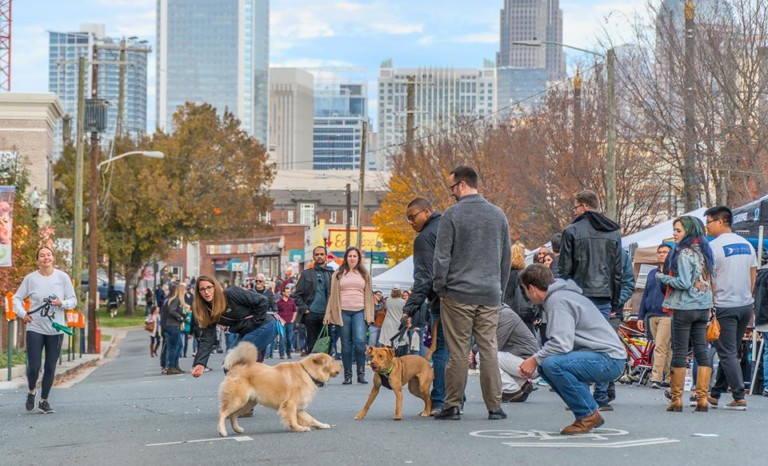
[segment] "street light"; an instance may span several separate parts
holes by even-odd
[[[98,256],[97,230],[98,190],[98,173],[102,166],[110,163],[118,159],[131,155],[140,155],[152,158],[164,158],[164,153],[155,151],[133,151],[124,153],[113,157],[97,164],[95,163],[99,152],[97,143],[92,153],[93,160],[91,164],[90,208],[89,219],[89,278],[88,321],[88,353],[96,353],[96,313],[98,301],[98,287],[97,278]],[[77,280],[82,279],[78,276]]]
[[[529,40],[531,41],[515,41],[511,44],[516,45],[539,47],[545,44],[555,45],[593,55],[602,58],[606,60],[607,74],[607,119],[606,142],[606,206],[605,213],[609,218],[616,219],[616,144],[615,140],[616,136],[616,119],[615,80],[615,50],[612,48],[608,49],[606,55],[593,51],[552,41]]]

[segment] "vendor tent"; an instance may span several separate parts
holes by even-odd
[[[674,218],[650,227],[641,231],[628,235],[622,238],[622,246],[626,249],[632,249],[635,243],[637,248],[655,247],[667,240],[671,240],[674,220]],[[707,210],[705,208],[702,208],[689,212],[683,215],[693,216],[698,218],[705,222],[704,212]]]
[[[373,286],[375,290],[381,290],[387,297],[394,285],[398,285],[401,290],[410,289],[413,284],[413,256],[410,256],[388,270],[373,278]]]

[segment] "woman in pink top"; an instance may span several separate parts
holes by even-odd
[[[364,269],[361,251],[355,247],[351,247],[346,250],[342,264],[333,275],[331,282],[331,289],[323,324],[332,324],[341,327],[342,360],[344,368],[344,384],[352,384],[352,363],[353,349],[357,369],[358,383],[366,385],[365,374],[365,348],[367,325],[372,323],[374,319],[373,312],[374,307],[371,278],[369,273]]]

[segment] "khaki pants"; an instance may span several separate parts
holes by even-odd
[[[653,355],[653,363],[651,379],[653,381],[662,382],[666,380],[664,374],[670,374],[671,358],[672,354],[671,345],[671,318],[654,316],[649,318],[649,325],[655,344]]]
[[[473,335],[480,353],[480,380],[482,395],[488,411],[495,411],[501,408],[501,379],[499,370],[496,335],[499,313],[499,306],[490,306],[463,304],[449,298],[442,298],[441,303],[441,319],[447,348],[450,354],[446,367],[445,378],[446,389],[445,408],[460,407],[465,389],[468,373],[467,357],[470,350],[470,340]]]

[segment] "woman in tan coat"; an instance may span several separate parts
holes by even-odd
[[[342,264],[332,276],[330,293],[323,324],[331,324],[339,326],[342,349],[342,359],[344,370],[344,384],[352,384],[352,363],[353,351],[357,368],[358,383],[366,385],[365,374],[365,357],[367,325],[372,323],[374,319],[374,308],[371,275],[364,269],[362,255],[357,247],[351,247],[346,250]]]

